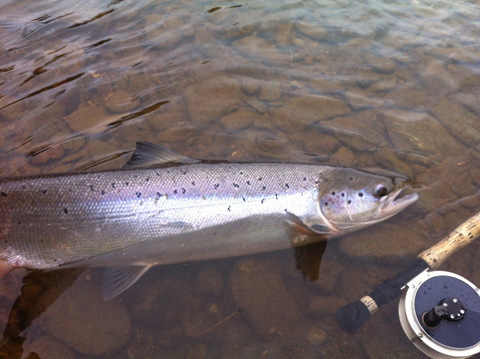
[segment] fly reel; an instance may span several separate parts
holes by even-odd
[[[412,343],[427,356],[436,359],[459,358],[467,358],[480,352],[480,290],[473,284],[466,279],[454,273],[443,271],[431,271],[425,270],[406,284],[399,305],[399,311],[400,321],[404,331]]]

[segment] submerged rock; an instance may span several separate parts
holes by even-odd
[[[344,101],[333,97],[316,95],[309,95],[307,96],[290,98],[286,99],[283,106],[271,110],[272,120],[278,128],[286,132],[295,132],[305,130],[311,127],[314,123],[332,118],[336,116],[346,114],[352,111]]]
[[[81,285],[75,285],[62,296],[50,307],[45,312],[42,326],[50,333],[63,343],[82,354],[100,356],[113,354],[125,345],[130,337],[131,329],[130,319],[125,307],[116,300],[104,301],[98,286],[88,282],[82,282]]]
[[[352,258],[376,259],[386,262],[397,261],[414,257],[427,247],[425,239],[418,231],[414,231],[405,226],[395,225],[391,223],[382,223],[376,225],[374,229],[360,231],[344,237],[339,243],[339,247],[343,253]]]
[[[444,98],[438,102],[436,106],[432,108],[432,112],[437,119],[449,130],[451,134],[467,146],[471,146],[477,144],[480,138],[480,121],[478,120],[478,116],[471,112],[463,106]]]
[[[40,358],[57,359],[76,359],[76,354],[67,346],[58,341],[51,335],[47,335],[26,344],[24,348],[25,358],[34,358],[36,354],[36,356]]]
[[[447,151],[452,155],[458,155],[464,153],[465,147],[454,138],[450,134],[440,123],[431,116],[425,113],[414,112],[398,110],[389,110],[384,113],[382,120],[390,140],[396,148],[396,154],[400,157],[412,161],[423,163],[428,163],[432,156],[437,156]]]
[[[241,92],[241,85],[239,81],[233,79],[221,78],[216,78],[206,81],[198,85],[192,85],[185,90],[184,94],[187,104],[188,113],[195,122],[203,125],[208,124],[216,119],[229,113],[239,104]]]
[[[285,337],[298,327],[301,321],[301,316],[293,297],[287,290],[278,264],[272,260],[258,258],[254,259],[249,258],[240,260],[233,270],[230,279],[230,285],[235,300],[238,306],[248,318],[248,321],[258,335],[267,340],[271,340],[278,336]]]

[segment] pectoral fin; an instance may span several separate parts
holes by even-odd
[[[316,236],[318,235],[323,236],[327,236],[331,234],[330,229],[326,226],[322,224],[316,224],[308,225],[303,222],[299,217],[287,211],[287,221],[293,229],[295,229],[299,234],[311,236]]]
[[[151,266],[120,266],[116,267],[106,267],[104,270],[103,286],[102,287],[103,295],[103,299],[107,301],[113,299],[127,289],[137,281],[142,275],[146,273]]]
[[[289,229],[290,242],[295,251],[294,256],[297,269],[301,270],[303,277],[308,278],[312,281],[318,279],[321,259],[326,247],[328,237],[331,233],[330,229],[326,226],[322,224],[317,224],[307,225],[297,216],[287,211],[287,221]]]
[[[123,167],[129,169],[138,168],[142,168],[158,166],[174,163],[196,163],[200,161],[183,155],[164,147],[150,142],[137,142],[135,151],[131,158]]]
[[[296,265],[296,269],[299,269],[302,273],[304,279],[308,278],[311,281],[317,280],[319,276],[320,264],[327,245],[327,240],[322,242],[308,244],[304,246],[296,247],[295,248],[294,256]]]

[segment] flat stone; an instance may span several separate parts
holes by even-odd
[[[217,297],[221,295],[223,291],[224,287],[224,280],[222,272],[218,268],[213,265],[206,264],[201,267],[199,272],[197,274],[195,282],[195,292],[201,295],[207,295]]]
[[[259,89],[260,89],[262,85],[262,81],[261,80],[250,77],[244,77],[242,78],[241,79],[241,87],[244,92],[248,95],[252,95],[256,94]]]
[[[224,125],[225,129],[229,131],[233,131],[245,128],[250,126],[254,122],[256,118],[260,116],[259,114],[254,111],[245,108],[241,108],[237,111],[232,113],[225,116],[220,119],[220,122]]]
[[[319,278],[311,283],[312,287],[317,293],[328,294],[333,292],[337,284],[342,271],[342,267],[336,260],[332,260],[328,258],[322,258],[322,260],[319,274]]]
[[[307,339],[309,343],[313,345],[318,346],[322,345],[328,338],[328,335],[326,331],[320,328],[318,328],[314,327],[309,330],[307,334]]]
[[[65,120],[66,122],[74,132],[80,132],[89,130],[95,132],[101,131],[99,130],[93,130],[103,123],[109,123],[108,118],[104,110],[100,105],[94,104],[86,104],[79,106],[79,108],[68,116],[67,116]],[[115,119],[115,117],[111,117],[111,120]],[[102,131],[106,128],[102,127],[101,129]]]
[[[229,281],[233,296],[239,308],[242,308],[250,324],[257,334],[267,340],[271,340],[278,336],[285,336],[290,334],[301,322],[301,315],[292,294],[288,292],[283,279],[280,273],[280,267],[275,261],[257,258],[253,259],[248,258],[239,260],[233,270]]]
[[[233,79],[223,78],[215,78],[196,85],[192,85],[185,89],[184,94],[187,103],[187,107],[190,118],[197,123],[204,125],[210,124],[218,118],[232,112],[233,108],[238,105],[240,101],[241,87],[239,81]]]
[[[464,144],[469,147],[477,144],[480,139],[480,122],[477,115],[474,114],[463,106],[451,101],[446,98],[441,98],[437,104],[431,110],[434,116],[449,130],[451,134]]]
[[[104,301],[101,294],[100,287],[85,281],[76,284],[45,311],[43,319],[43,327],[61,342],[82,354],[100,356],[113,354],[121,348],[128,342],[131,332],[130,318],[125,307],[118,300]]]
[[[67,346],[56,340],[53,336],[49,335],[45,335],[40,338],[26,344],[23,353],[25,354],[25,358],[35,356],[40,358],[59,359],[76,359],[76,354]]]
[[[316,40],[321,40],[326,37],[327,33],[328,33],[326,29],[322,27],[317,24],[305,22],[304,21],[300,21],[295,24],[298,31],[307,36]]]
[[[425,164],[432,156],[437,156],[448,151],[453,156],[460,155],[466,151],[465,147],[454,138],[450,134],[435,118],[425,113],[412,112],[399,110],[388,110],[383,115],[382,121],[388,134],[390,140],[397,149],[396,154],[400,157],[412,161],[418,161]],[[429,136],[425,136],[428,132]]]
[[[470,175],[477,186],[480,186],[480,169],[478,168],[473,168],[469,170]]]
[[[294,24],[293,22],[289,22],[284,24],[279,25],[276,31],[275,37],[275,41],[277,45],[277,46],[284,47],[288,45],[289,41],[290,35],[292,31]]]
[[[293,132],[305,130],[312,127],[314,123],[332,118],[339,115],[350,113],[352,109],[343,101],[332,97],[316,95],[306,95],[308,96],[290,98],[286,99],[282,107],[271,109],[272,120],[279,129],[288,132]]]
[[[285,63],[291,61],[292,57],[289,53],[283,52],[274,45],[254,35],[250,35],[242,38],[238,40],[233,41],[234,48],[238,50],[241,54],[250,58],[255,59],[269,63]]]
[[[418,88],[410,88],[401,86],[396,88],[395,88],[385,96],[386,104],[390,107],[406,109],[423,109],[426,103],[428,98],[428,94],[425,90]]]
[[[340,249],[346,255],[352,258],[367,258],[379,260],[386,262],[415,257],[420,252],[428,247],[424,237],[417,232],[403,226],[383,222],[375,225],[374,229],[360,231],[345,237],[340,241]]]
[[[324,132],[328,133],[339,141],[344,145],[356,151],[371,151],[375,150],[386,142],[384,128],[379,123],[379,118],[378,111],[372,110],[365,110],[367,111],[355,112],[348,116],[339,116],[329,121],[322,122],[320,126]]]
[[[262,90],[260,93],[260,100],[265,101],[277,101],[280,97],[282,94],[282,92],[279,81],[273,80],[275,81],[265,81],[262,85]]]
[[[382,57],[379,57],[371,55],[365,55],[364,59],[367,65],[371,67],[374,71],[384,74],[388,73],[392,73],[396,68],[396,64],[394,60]]]
[[[337,152],[333,154],[333,157],[340,166],[347,167],[356,167],[354,166],[355,160],[355,155],[352,150],[346,147],[340,147]]]
[[[470,196],[474,194],[479,190],[477,185],[474,184],[472,178],[468,172],[463,172],[458,175],[453,181],[451,189],[456,194],[460,197]]]
[[[133,110],[139,106],[140,102],[138,98],[134,98],[131,94],[123,90],[119,90],[109,94],[105,99],[105,105],[108,111],[114,113],[123,113],[128,112]]]

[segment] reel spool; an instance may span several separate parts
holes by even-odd
[[[480,352],[480,290],[473,284],[466,279],[454,273],[443,271],[431,271],[425,270],[406,284],[399,305],[399,313],[400,321],[404,331],[412,343],[425,354],[433,359],[467,358]]]

